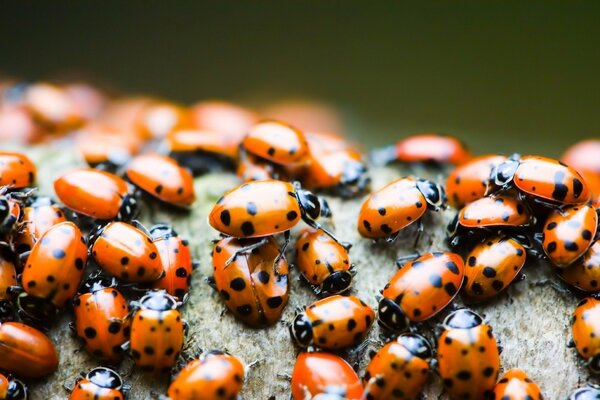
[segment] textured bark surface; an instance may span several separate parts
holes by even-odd
[[[194,255],[200,262],[200,267],[195,273],[189,300],[181,311],[190,325],[189,340],[202,349],[225,349],[249,363],[259,361],[250,371],[242,396],[246,399],[266,399],[272,396],[278,400],[288,400],[289,383],[282,375],[291,373],[298,349],[292,345],[286,323],[293,318],[295,308],[311,303],[317,298],[308,287],[299,280],[297,271],[292,271],[290,301],[280,323],[263,330],[252,329],[237,321],[225,308],[217,295],[204,281],[211,273],[211,242],[218,234],[208,226],[206,217],[214,202],[223,192],[238,183],[233,175],[215,174],[196,178],[197,204],[189,213],[171,214],[155,204],[145,204],[141,218],[144,223],[171,222],[181,235],[188,238]],[[494,301],[473,308],[487,318],[504,347],[501,357],[503,370],[515,367],[522,368],[540,385],[547,399],[564,399],[578,384],[588,379],[588,372],[578,361],[575,351],[565,346],[569,337],[568,321],[577,301],[574,295],[560,293],[552,285],[556,281],[547,265],[528,264],[525,269],[527,279],[512,286]],[[357,268],[354,293],[375,308],[375,297],[395,271],[394,259],[400,255],[413,253],[414,230],[410,229],[391,245],[376,245],[358,236],[355,224],[362,199],[343,201],[333,198],[328,200],[334,213],[335,231],[341,239],[355,243],[350,255]],[[61,355],[59,371],[46,379],[30,385],[33,399],[68,398],[62,383],[72,383],[80,372],[96,366],[97,362],[84,351],[77,351],[81,345],[69,330],[70,313],[66,312],[49,333]],[[40,193],[53,195],[52,182],[61,173],[80,164],[69,149],[62,146],[54,149],[31,148],[26,150],[38,166]],[[454,211],[448,211],[426,217],[426,228],[417,251],[444,250],[445,225]],[[129,399],[148,399],[151,392],[165,393],[169,378],[153,379],[134,371],[126,380],[132,387]],[[411,174],[434,179],[443,179],[441,172],[424,169],[410,171],[401,167],[371,169],[374,190],[398,176]],[[429,399],[445,399],[439,378],[432,376],[426,390]],[[377,339],[380,327],[374,325],[370,338]],[[131,366],[131,361],[126,360],[119,369],[126,372]],[[365,367],[368,360],[366,352],[360,360],[361,369]],[[290,251],[288,261],[294,263],[294,254]],[[440,322],[445,313],[433,322]]]

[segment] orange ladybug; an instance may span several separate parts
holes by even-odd
[[[0,400],[28,400],[28,391],[26,386],[19,380],[11,376],[6,376],[0,373]]]
[[[186,297],[190,287],[193,268],[193,264],[190,252],[188,241],[181,238],[171,226],[160,224],[152,227],[150,230],[154,243],[157,247],[164,271],[163,277],[154,282],[153,288],[166,290],[168,294],[176,297],[179,301],[183,301]]]
[[[580,302],[573,313],[571,324],[573,342],[579,354],[586,362],[586,364],[592,373],[596,374],[600,373],[600,300],[591,297],[587,297]]]
[[[30,111],[36,121],[51,132],[56,132],[61,133],[79,126],[83,121],[83,116],[82,111],[64,87],[42,82],[33,84],[27,87],[23,98],[25,107]]]
[[[470,251],[465,259],[465,275],[463,287],[463,297],[469,304],[488,300],[509,286],[519,273],[524,265],[526,258],[526,251],[522,244],[510,237],[500,235],[488,239],[478,244]]]
[[[135,218],[138,210],[136,197],[132,195],[126,182],[114,174],[89,168],[82,168],[65,173],[54,182],[54,188],[57,196],[67,207],[80,214],[90,217],[103,220],[111,220],[116,218],[129,220]]]
[[[259,119],[258,115],[252,111],[239,105],[223,101],[210,100],[197,103],[191,106],[190,110],[193,126],[199,129],[205,129],[214,131],[219,133],[234,147],[238,148],[243,138],[253,125],[257,123]]]
[[[14,263],[0,256],[0,320],[9,316],[13,309],[12,301],[14,296],[11,291],[11,288],[17,286],[17,275]]]
[[[427,210],[438,211],[445,207],[446,196],[443,188],[431,181],[407,177],[393,181],[382,188],[370,194],[368,198],[363,202],[358,219],[358,230],[362,237],[377,239],[386,237],[388,241],[393,240],[401,230],[419,220],[419,234],[422,230],[421,219]]]
[[[14,322],[5,322],[0,324],[0,356],[0,369],[24,378],[40,378],[48,375],[57,370],[58,364],[58,356],[53,343],[45,334],[38,330],[22,323]]]
[[[168,147],[170,156],[183,166],[187,167],[196,174],[214,170],[230,170],[234,168],[235,162],[238,158],[239,143],[232,143],[224,135],[219,132],[211,130],[198,130],[188,129],[186,130],[178,130],[171,133],[166,137],[166,146]]]
[[[25,207],[22,211],[22,218],[21,220],[22,228],[17,231],[14,236],[14,245],[16,252],[20,254],[31,250],[33,246],[48,229],[57,224],[67,220],[63,211],[48,198],[38,198],[29,206]]]
[[[130,328],[129,315],[129,308],[125,297],[109,282],[97,278],[86,282],[84,292],[77,296],[74,301],[74,323],[73,327],[78,336],[83,342],[87,351],[103,362],[114,364],[119,362],[123,357],[122,345],[128,340]]]
[[[25,154],[14,152],[0,151],[0,186],[6,186],[12,189],[21,189],[32,185],[35,181],[37,172],[34,164]]]
[[[83,160],[90,166],[105,168],[109,170],[114,170],[123,165],[133,157],[139,150],[141,144],[139,138],[120,129],[102,125],[92,125],[84,127],[76,141],[76,147],[77,151]]]
[[[191,127],[191,118],[188,110],[178,105],[166,101],[156,100],[150,100],[141,106],[133,121],[137,134],[144,140],[148,140],[166,137],[170,133],[176,130],[185,129]]]
[[[354,271],[354,265],[350,264],[348,251],[345,247],[334,241],[328,236],[321,232],[310,229],[304,229],[298,238],[296,244],[296,265],[304,278],[309,282],[318,293],[324,292],[334,294],[345,292],[351,288]]]
[[[56,314],[58,310],[64,308],[68,301],[73,298],[82,280],[87,260],[87,246],[80,230],[74,223],[66,221],[55,225],[48,230],[33,247],[25,265],[21,279],[24,292],[18,298],[19,309],[30,317],[42,321]]]
[[[12,194],[4,195],[0,195],[0,235],[5,235],[14,232],[18,225],[16,224],[22,219],[22,209],[20,201],[14,198]]]
[[[371,307],[355,296],[334,295],[317,301],[306,307],[304,311],[298,314],[290,326],[291,335],[298,345],[302,347],[317,346],[324,349],[334,350],[357,345],[364,341],[374,320],[375,314]]]
[[[537,156],[529,156],[519,157],[514,155],[505,162],[497,166],[492,172],[493,184],[502,190],[513,188],[533,199],[538,203],[554,207],[569,204],[582,204],[589,201],[591,194],[583,178],[576,170],[553,159]]]
[[[289,276],[288,265],[284,257],[280,256],[280,250],[275,240],[271,236],[264,244],[257,247],[258,241],[226,238],[220,240],[213,246],[214,287],[220,294],[229,310],[238,318],[249,325],[259,327],[271,325],[279,320],[288,300],[289,294]],[[253,251],[239,252],[242,248],[256,247]]]
[[[106,272],[120,279],[130,282],[153,282],[164,276],[164,270],[158,249],[150,237],[139,229],[123,222],[111,222],[104,226],[100,226],[90,238],[91,254],[98,265]]]
[[[518,368],[514,368],[507,371],[497,383],[494,389],[494,398],[501,400],[543,400],[542,394],[537,384],[531,380],[525,372]]]
[[[462,259],[458,254],[447,252],[434,252],[425,254],[401,266],[399,270],[386,285],[382,293],[383,297],[379,302],[378,317],[379,324],[390,331],[401,332],[407,330],[412,323],[424,321],[434,316],[447,306],[456,296],[462,285],[464,273],[464,264]]]
[[[598,156],[600,153],[600,140],[594,139],[588,139],[579,142],[569,147],[565,152],[561,158],[562,162],[576,169],[581,173],[588,171],[592,171],[600,175],[600,159]]]
[[[197,359],[190,361],[179,373],[169,386],[167,393],[167,400],[178,400],[201,399],[205,400],[236,399],[243,386],[245,374],[243,363],[236,357],[227,353],[215,350],[204,353]]]
[[[326,394],[337,395],[341,398],[349,400],[358,400],[363,398],[363,387],[359,377],[353,369],[345,360],[338,356],[333,354],[321,352],[302,352],[297,357],[292,374],[291,383],[292,399],[297,400],[312,399],[321,394]]]
[[[153,154],[144,154],[134,158],[127,167],[126,172],[127,178],[136,186],[152,196],[166,203],[181,207],[189,207],[195,202],[195,193],[192,175],[185,169],[179,166],[176,161],[169,157]]]
[[[264,120],[253,126],[244,138],[242,142],[243,149],[249,153],[277,164],[302,164],[306,162],[309,153],[308,148],[308,144],[302,131],[280,121],[272,120]]]
[[[243,154],[240,158],[236,173],[239,178],[244,182],[272,179],[292,180],[282,172],[282,169],[277,167],[276,165],[265,160],[260,159],[250,154]]]
[[[596,241],[590,247],[584,255],[574,263],[567,267],[563,268],[556,268],[555,270],[561,279],[570,285],[582,291],[592,293],[600,290],[600,242]]]
[[[432,356],[432,348],[425,338],[416,334],[403,334],[393,341],[388,343],[376,353],[367,367],[363,380],[365,384],[365,399],[382,400],[393,398],[408,399],[419,399],[428,379],[430,370],[429,363]]]
[[[596,210],[589,205],[581,205],[577,206],[566,207],[560,210],[552,210],[545,223],[542,235],[542,246],[547,256],[552,263],[559,267],[565,267],[572,263],[585,253],[596,236],[598,224],[598,216]]]
[[[414,163],[463,164],[471,158],[471,154],[464,144],[457,137],[435,133],[424,133],[409,136],[402,139],[395,144],[375,151],[371,159],[378,165],[384,165],[394,162]]]
[[[490,176],[493,169],[508,159],[504,156],[498,155],[484,155],[472,159],[463,164],[456,167],[449,175],[447,179],[446,192],[450,204],[455,207],[461,207],[471,202],[484,197],[488,189],[490,182]]]
[[[78,379],[70,395],[69,400],[124,400],[124,394],[128,392],[129,387],[123,384],[122,379],[118,373],[111,369],[104,367],[98,367],[93,369],[86,374],[82,373],[82,378]]]
[[[461,309],[450,314],[444,321],[444,330],[438,340],[438,360],[439,374],[446,392],[451,399],[487,399],[491,398],[498,376],[500,364],[498,347],[490,326],[484,323],[480,316],[467,309]]]
[[[130,352],[136,365],[144,372],[157,375],[168,373],[174,365],[183,347],[185,333],[185,324],[177,308],[181,304],[163,290],[150,291],[139,301],[138,308],[132,317],[130,342],[126,343],[123,347],[130,348]]]

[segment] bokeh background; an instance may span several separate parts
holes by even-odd
[[[335,105],[343,111],[347,133],[368,148],[387,143],[409,133],[435,130],[460,136],[477,152],[517,152],[556,155],[576,139],[599,136],[600,84],[600,3],[596,1],[466,1],[430,2],[303,1],[299,2],[258,1],[163,2],[153,1],[54,2],[0,1],[0,69],[4,74],[30,80],[42,79],[83,78],[131,93],[150,93],[187,103],[206,98],[228,99],[256,107],[287,99],[309,99]]]

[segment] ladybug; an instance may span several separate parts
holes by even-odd
[[[166,138],[166,145],[169,150],[169,155],[180,164],[188,168],[195,174],[201,173],[214,170],[233,170],[238,157],[239,142],[231,142],[227,137],[216,131],[212,130],[190,129],[172,131]]]
[[[190,112],[193,126],[198,129],[205,129],[217,132],[236,148],[238,148],[243,138],[253,125],[257,123],[259,119],[258,115],[253,111],[239,105],[229,102],[212,100],[199,102],[190,107]]]
[[[444,321],[444,330],[438,340],[438,360],[439,374],[446,392],[452,399],[492,399],[494,387],[498,377],[500,364],[498,347],[490,326],[484,323],[479,315],[467,309],[460,309],[450,314]]]
[[[114,170],[123,165],[133,157],[139,150],[141,142],[138,137],[128,134],[125,130],[102,125],[91,125],[84,128],[81,133],[76,142],[76,147],[77,151],[83,160],[89,165],[95,168],[99,168],[109,170]]]
[[[421,219],[427,210],[439,211],[445,207],[446,196],[443,188],[431,181],[407,177],[393,181],[382,188],[370,194],[363,203],[358,218],[358,230],[362,237],[377,239],[386,237],[388,241],[394,240],[399,231],[419,220],[419,235],[422,230]]]
[[[488,190],[490,182],[490,174],[495,167],[507,160],[506,156],[496,155],[483,155],[472,159],[463,164],[456,167],[449,175],[447,179],[446,192],[450,204],[455,207],[461,207],[473,201],[483,198]]]
[[[71,300],[77,291],[83,277],[87,259],[87,246],[79,228],[74,223],[66,221],[55,225],[48,230],[33,247],[27,259],[21,278],[24,293],[20,294],[18,300],[19,309],[25,314],[33,319],[42,321],[53,316]]]
[[[409,399],[418,399],[427,382],[430,369],[429,365],[432,355],[432,349],[427,340],[418,334],[403,334],[393,341],[388,343],[375,354],[367,367],[363,381],[365,385],[365,399],[382,400],[394,398]]]
[[[164,289],[169,294],[175,297],[180,301],[184,301],[190,288],[192,273],[194,265],[191,256],[188,241],[181,238],[171,226],[161,224],[153,226],[149,231],[153,238],[153,242],[157,248],[164,272],[163,276],[153,283],[153,288],[158,289]]]
[[[63,211],[48,198],[37,198],[30,206],[23,208],[21,222],[22,227],[15,232],[14,237],[14,246],[17,253],[21,254],[31,250],[33,246],[46,231],[53,226],[59,223],[68,221]]]
[[[21,189],[30,186],[35,182],[36,176],[36,167],[26,155],[21,153],[13,152],[0,151],[0,187],[5,186],[11,189]]]
[[[349,400],[358,400],[363,398],[363,387],[359,377],[353,369],[345,360],[338,356],[333,354],[321,352],[302,352],[297,357],[292,374],[291,383],[292,399],[297,400],[312,399],[321,394],[337,395],[341,398]]]
[[[542,235],[542,246],[549,260],[556,266],[561,267],[565,267],[571,264],[583,254],[585,253],[596,236],[598,224],[598,216],[596,211],[591,205],[568,206],[560,210],[552,210],[545,223]]]
[[[291,180],[286,174],[282,173],[282,168],[277,168],[278,166],[265,160],[260,159],[250,154],[243,154],[240,158],[236,173],[239,178],[244,182],[281,178],[281,180]]]
[[[600,398],[600,386],[595,384],[587,383],[586,385],[576,390],[571,394],[567,400],[595,400]]]
[[[162,290],[150,291],[141,298],[132,318],[130,341],[122,346],[129,349],[135,363],[143,372],[152,373],[156,375],[168,373],[175,363],[183,347],[185,332],[185,324],[177,308],[180,304],[176,299]]]
[[[107,282],[99,277],[86,282],[84,292],[78,295],[74,301],[74,315],[75,321],[73,327],[78,336],[83,342],[87,351],[103,362],[115,364],[121,361],[123,354],[122,345],[128,340],[130,328],[128,304],[124,296],[114,287],[114,283]]]
[[[251,326],[260,327],[271,325],[279,320],[287,303],[289,295],[289,277],[288,265],[284,257],[280,257],[280,250],[275,240],[270,236],[264,245],[258,245],[262,242],[255,240],[228,238],[221,239],[213,247],[213,255],[214,276],[211,281],[214,287],[220,294],[229,310],[239,319]],[[254,251],[242,253],[240,249],[254,247]]]
[[[23,98],[25,107],[29,110],[35,120],[49,131],[60,133],[78,127],[83,121],[83,116],[79,108],[74,99],[69,94],[64,87],[42,82],[27,86]]]
[[[555,270],[561,279],[570,285],[582,291],[592,293],[600,290],[600,242],[596,241],[591,246],[581,258],[566,268],[556,268]]]
[[[132,194],[127,183],[116,175],[110,173],[89,168],[82,168],[65,173],[54,182],[54,188],[58,197],[67,207],[80,214],[102,220],[111,220],[116,218],[124,220],[131,220],[137,215],[138,205],[134,194]]]
[[[352,287],[352,281],[354,273],[354,265],[350,264],[348,250],[343,246],[333,240],[328,236],[321,232],[310,229],[302,231],[296,242],[296,265],[304,278],[311,284],[317,293],[325,292],[331,294],[343,293]]]
[[[242,141],[242,148],[249,153],[274,163],[277,164],[303,164],[307,161],[309,152],[308,148],[308,144],[303,132],[291,126],[280,121],[272,120],[265,120],[258,123],[252,127]]]
[[[28,400],[28,391],[26,386],[19,380],[11,376],[6,376],[0,373],[0,400]]]
[[[495,168],[492,172],[492,183],[501,190],[506,190],[514,188],[521,193],[533,199],[538,203],[552,207],[573,204],[582,204],[588,202],[591,194],[582,176],[574,169],[553,159],[537,156],[525,156],[521,158],[517,155],[513,155],[506,161]]]
[[[514,239],[503,235],[497,235],[478,244],[470,251],[465,259],[465,275],[463,287],[463,299],[470,303],[475,303],[489,300],[507,287],[518,275],[525,263],[526,257],[526,250],[523,245]]]
[[[464,273],[464,266],[462,258],[458,254],[447,252],[434,252],[425,254],[407,263],[401,267],[386,285],[382,293],[383,297],[379,302],[378,315],[378,321],[381,326],[393,332],[401,332],[407,330],[412,323],[424,321],[434,316],[447,306],[454,298],[462,285]]]
[[[13,295],[11,289],[17,285],[17,276],[14,263],[0,256],[0,320],[11,315],[13,307],[12,306]]]
[[[409,136],[402,139],[395,144],[375,151],[372,157],[373,162],[377,165],[386,165],[393,162],[416,163],[455,164],[459,165],[464,163],[471,158],[471,154],[464,144],[457,137],[435,133],[424,133]]]
[[[179,166],[176,161],[169,157],[163,156],[156,154],[144,154],[134,158],[128,165],[126,171],[126,176],[134,185],[150,195],[166,203],[181,207],[189,207],[195,202],[195,193],[192,175],[185,169]]]
[[[17,199],[13,197],[13,194],[3,195],[0,194],[0,235],[5,235],[10,233],[14,231],[22,217],[22,210],[21,203]]]
[[[58,356],[53,343],[45,334],[38,330],[22,323],[14,322],[5,322],[0,324],[0,356],[0,370],[7,371],[24,378],[40,378],[48,375],[57,370],[58,364]]]
[[[184,129],[191,127],[191,119],[188,110],[176,104],[160,100],[149,100],[140,106],[139,112],[135,116],[133,120],[134,127],[140,138],[147,140],[163,138],[175,130]]]
[[[534,219],[526,205],[520,200],[516,198],[508,196],[492,196],[479,199],[468,204],[459,211],[448,226],[449,239],[451,246],[458,247],[464,240],[476,240],[484,233],[502,230],[518,230],[528,226]]]
[[[586,360],[586,364],[592,373],[596,374],[600,373],[600,325],[596,322],[600,317],[600,300],[591,297],[587,297],[578,304],[573,314],[571,322],[572,334],[573,342],[580,356]]]
[[[581,173],[587,172],[588,171],[600,174],[600,160],[597,155],[600,154],[600,140],[594,139],[589,139],[578,142],[567,149],[561,158],[561,162],[562,162],[576,169]]]
[[[99,400],[123,400],[129,389],[128,385],[124,385],[121,376],[113,370],[105,367],[97,367],[85,374],[82,371],[82,378],[78,379],[70,395],[69,400],[86,400],[90,399]]]
[[[507,371],[497,383],[494,389],[494,397],[492,398],[503,400],[543,400],[543,396],[537,384],[531,380],[525,372],[518,368],[514,368]]]
[[[104,271],[124,281],[144,283],[156,281],[164,275],[164,271],[161,259],[159,257],[159,251],[150,236],[133,226],[123,222],[111,222],[104,226],[99,226],[90,239],[92,257]]]
[[[231,399],[236,399],[243,386],[245,374],[243,363],[236,357],[227,353],[215,350],[204,353],[197,359],[190,361],[179,373],[169,386],[167,393],[168,400],[177,400],[200,399],[208,400]]]
[[[257,238],[288,231],[292,228],[302,219],[310,226],[322,231],[337,241],[335,237],[315,221],[320,216],[330,216],[331,212],[326,202],[307,190],[301,189],[299,185],[275,180],[262,180],[243,184],[227,192],[219,199],[209,215],[209,222],[212,227],[226,235],[241,238]]]
[[[334,295],[317,301],[310,305],[302,312],[297,315],[290,326],[290,332],[292,337],[298,345],[302,347],[317,346],[324,349],[334,350],[358,345],[364,341],[374,320],[375,314],[371,307],[355,296]]]

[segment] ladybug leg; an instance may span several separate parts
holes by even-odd
[[[421,237],[424,230],[423,221],[422,223],[422,218],[420,218],[417,223],[417,232],[413,248],[417,248],[418,245]]]
[[[243,254],[248,253],[255,249],[259,248],[267,243],[268,239],[266,238],[262,238],[261,240],[257,242],[247,246],[241,248],[235,251],[235,253],[227,260],[225,264],[225,268],[235,261],[235,260],[239,254]]]
[[[273,268],[276,274],[279,275],[278,271],[277,270],[277,266],[279,262],[285,255],[285,253],[290,242],[290,239],[291,235],[289,230],[284,232],[284,243],[280,250],[278,254],[275,258],[273,264]]]
[[[414,253],[408,255],[402,256],[397,259],[396,260],[396,266],[400,269],[408,262],[412,261],[421,256],[420,255],[419,253]]]

